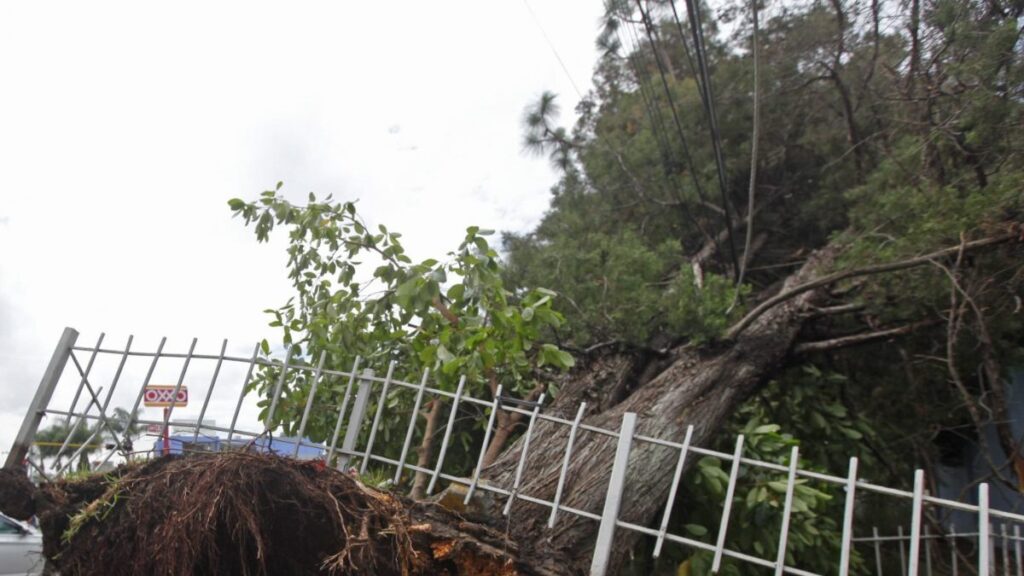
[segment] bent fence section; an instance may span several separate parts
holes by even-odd
[[[101,468],[117,454],[130,452],[132,425],[147,425],[166,435],[169,427],[190,427],[194,444],[203,432],[227,434],[217,446],[253,445],[268,434],[289,374],[303,373],[312,380],[295,440],[283,444],[292,457],[310,449],[323,451],[327,460],[346,470],[354,460],[363,474],[371,463],[393,469],[396,484],[407,470],[430,475],[428,493],[437,489],[440,480],[465,486],[467,503],[476,491],[485,491],[504,501],[504,514],[509,515],[513,501],[519,500],[550,508],[549,529],[563,513],[599,522],[590,574],[604,575],[618,531],[633,531],[654,539],[653,556],[661,554],[666,544],[706,551],[713,556],[712,570],[717,572],[726,558],[763,568],[765,573],[815,576],[819,573],[785,563],[795,486],[803,480],[833,484],[845,490],[839,553],[829,574],[848,575],[853,550],[857,550],[871,571],[904,576],[943,574],[1022,574],[1020,525],[1024,516],[989,507],[989,484],[978,484],[975,503],[938,498],[927,494],[924,471],[916,471],[911,492],[876,484],[858,477],[858,459],[851,458],[844,476],[801,469],[798,448],[793,447],[788,466],[744,457],[744,437],[739,435],[731,454],[691,445],[692,426],[683,438],[657,438],[636,434],[637,414],[626,413],[618,430],[599,428],[583,423],[584,404],[571,419],[543,412],[543,402],[525,403],[502,398],[482,399],[466,394],[464,377],[454,392],[429,386],[427,372],[415,383],[394,378],[394,363],[383,377],[359,368],[359,358],[348,371],[325,368],[324,356],[314,361],[260,358],[259,344],[248,357],[228,354],[228,341],[223,341],[218,354],[197,354],[195,338],[186,352],[167,351],[165,338],[152,350],[135,349],[130,336],[123,348],[105,347],[102,333],[94,346],[79,346],[77,331],[67,328],[59,341],[7,459],[6,467],[28,465],[45,477],[64,474],[86,449],[104,434],[113,440],[98,463]],[[766,469],[786,479],[781,524],[763,528],[777,532],[778,548],[760,557],[726,547],[734,491],[742,467]],[[719,524],[711,542],[668,531],[672,505],[680,487],[684,462],[689,455],[713,456],[729,463],[730,471]],[[663,514],[651,527],[623,521],[619,513],[622,494],[629,489],[627,473],[632,446],[645,442],[672,449],[677,455]],[[605,503],[601,511],[580,510],[563,504],[568,500],[566,477],[575,440],[580,433],[600,434],[617,443],[613,463],[593,463],[610,467]],[[521,483],[533,429],[542,420],[570,428],[554,495],[523,493]],[[528,422],[514,480],[509,487],[480,482],[483,456],[489,446],[498,410],[522,414]],[[169,364],[174,368],[165,392],[173,399],[202,371],[204,384],[191,387],[203,400],[196,420],[186,423],[174,420],[173,401],[159,419],[137,418],[127,424],[111,417],[111,402],[116,396],[131,406],[130,414],[138,414],[147,388],[158,381],[154,374],[166,372]],[[460,406],[475,406],[476,417],[486,422],[484,439],[474,471],[467,477],[445,472],[445,459]],[[452,403],[433,467],[422,467],[408,462],[421,405],[434,398]],[[328,376],[346,384],[330,440],[321,445],[303,439],[316,398],[318,384]],[[388,396],[404,390],[414,398],[399,458],[390,458],[374,450]],[[908,506],[907,527],[886,535],[855,525],[858,501],[868,495],[894,498]],[[52,472],[30,450],[44,416],[60,418],[70,431],[52,460]],[[255,368],[269,365],[280,371],[261,422],[251,417],[256,406],[246,401]],[[976,516],[976,532],[941,531],[941,516],[953,511]],[[232,413],[230,426],[218,426],[204,420],[215,404],[220,414]],[[76,445],[69,440],[82,425],[93,431],[87,440]],[[107,359],[109,376],[100,381],[98,365]]]

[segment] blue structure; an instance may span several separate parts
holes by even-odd
[[[959,501],[962,497],[966,503],[977,505],[977,484],[982,478],[990,484],[990,508],[1017,513],[1024,513],[1024,495],[996,479],[987,479],[991,472],[991,466],[974,441],[965,445],[961,452],[961,465],[941,465],[937,467],[938,497]],[[1016,438],[1024,438],[1024,368],[1010,369],[1007,392],[1007,404],[1012,432]],[[1013,470],[1001,448],[994,424],[988,424],[983,430],[995,467],[1002,469],[1005,477],[1016,480]],[[945,511],[949,515],[941,519],[944,525],[953,527],[959,533],[975,532],[978,528],[976,514],[962,511]]]
[[[259,437],[253,444],[253,449],[262,452],[267,452],[283,456],[291,457],[295,450],[296,443],[300,443],[297,458],[301,460],[321,459],[326,456],[326,449],[322,444],[316,443],[306,437],[300,441],[297,437],[273,437],[271,440],[266,437]]]
[[[169,453],[173,455],[179,455],[189,452],[203,451],[206,452],[215,452],[221,450],[221,438],[216,436],[204,435],[200,435],[193,441],[193,434],[182,434],[180,435],[171,435],[169,439],[170,446]],[[164,456],[164,439],[161,437],[154,441],[153,452],[154,456]]]
[[[199,435],[193,442],[193,434],[171,435],[169,454],[174,455],[200,451],[205,452],[215,452],[223,450],[237,450],[248,449],[256,452],[278,454],[276,455],[291,457],[295,451],[295,447],[298,440],[294,437],[276,437],[270,438],[262,436],[254,440],[249,438],[233,438],[230,443],[225,439],[217,436]],[[326,455],[326,448],[321,444],[306,438],[299,443],[298,459],[302,460],[323,459]],[[159,438],[154,441],[153,454],[157,457],[164,455],[164,438]]]

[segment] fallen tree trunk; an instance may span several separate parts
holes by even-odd
[[[827,274],[841,248],[835,242],[816,251],[797,272],[789,277],[776,295],[765,300],[728,331],[726,340],[706,347],[683,346],[671,352],[670,359],[620,352],[597,362],[565,384],[549,412],[572,418],[581,401],[601,400],[597,409],[589,408],[583,423],[609,430],[618,430],[625,412],[639,414],[637,434],[681,441],[688,426],[694,426],[692,444],[708,446],[724,421],[758,386],[776,374],[792,352],[802,325],[828,296],[825,290],[840,281],[858,276],[903,270],[956,254],[959,250],[988,248],[1014,239],[1018,234],[1003,234],[902,261]],[[631,454],[619,520],[648,526],[666,504],[674,467],[678,453],[670,448],[635,441]],[[585,573],[589,567],[599,525],[593,520],[564,513],[553,530],[546,529],[551,509],[519,500],[512,508],[510,523],[513,535],[538,540],[570,558],[577,573]],[[601,514],[617,442],[608,437],[582,431],[576,438],[564,488],[563,505]],[[541,421],[534,431],[520,492],[551,501],[555,493],[569,431],[567,426]],[[522,446],[519,440],[483,474],[495,485],[511,487]],[[639,537],[638,533],[620,530],[616,535],[609,573],[616,574]],[[621,398],[616,404],[607,400]]]
[[[365,486],[351,476],[323,466],[323,461],[303,462],[267,455],[238,452],[158,459],[141,466],[126,466],[112,474],[44,485],[35,500],[41,504],[40,521],[44,536],[44,556],[63,575],[301,574],[448,575],[567,575],[568,567],[549,551],[535,546],[522,547],[495,528],[476,523],[435,504],[414,501]]]
[[[705,349],[685,346],[672,352],[669,365],[614,406],[586,417],[584,423],[616,431],[625,412],[639,413],[637,434],[681,441],[689,424],[694,426],[693,444],[708,445],[728,414],[785,361],[805,318],[805,312],[823,299],[821,290],[809,290],[763,313],[732,342]],[[675,461],[679,452],[647,443],[633,443],[620,519],[646,526],[665,505],[674,467],[664,463]],[[569,557],[578,573],[587,572],[599,523],[580,517],[563,514],[552,531],[546,528],[551,509],[519,501],[510,512],[514,535],[535,535]],[[576,439],[565,486],[565,505],[600,514],[616,446],[614,439],[591,433],[580,433]],[[521,492],[550,500],[555,492],[568,433],[567,426],[543,422],[534,431]],[[805,283],[832,263],[838,248],[831,246],[818,251],[798,272],[788,279],[782,291]],[[511,486],[522,443],[517,443],[486,472],[492,483],[502,486]],[[609,364],[620,371],[595,378],[589,373],[583,380],[626,386],[620,382],[628,375],[642,373],[642,366],[622,356]],[[574,414],[587,386],[566,386],[550,411],[557,413]],[[621,530],[617,532],[610,573],[616,573],[638,536]],[[606,361],[598,369],[608,370]]]

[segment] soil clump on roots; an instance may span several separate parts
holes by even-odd
[[[433,574],[564,575],[565,567],[547,551],[523,549],[492,528],[473,523],[444,508],[367,487],[352,476],[324,466],[322,461],[301,462],[269,455],[237,452],[164,458],[141,465],[124,466],[113,473],[79,480],[44,484],[36,498],[44,539],[44,554],[61,575],[277,575],[344,574],[402,575]]]
[[[0,512],[18,520],[27,521],[35,514],[35,504],[33,500],[35,488],[28,478],[24,470],[16,468],[0,468]]]

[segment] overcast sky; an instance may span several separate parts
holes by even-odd
[[[544,212],[555,176],[545,161],[521,153],[521,111],[546,89],[559,93],[567,125],[577,96],[523,0],[437,2],[175,2],[0,2],[0,447],[6,453],[62,329],[68,325],[81,331],[80,344],[91,345],[103,331],[111,347],[123,347],[128,334],[136,334],[136,348],[153,349],[161,336],[168,336],[168,349],[184,351],[195,336],[202,352],[217,352],[222,338],[230,339],[230,350],[245,356],[257,340],[274,335],[260,310],[282,304],[288,296],[282,242],[262,245],[231,216],[225,201],[233,197],[251,198],[281,179],[289,196],[300,200],[310,191],[358,201],[365,219],[403,232],[406,247],[415,259],[439,255],[455,247],[468,225],[518,231],[530,229]],[[596,57],[594,46],[602,0],[531,0],[532,7],[576,83],[586,91]],[[211,415],[221,423],[231,418],[216,401]],[[61,392],[54,403],[67,407],[69,393]],[[127,373],[134,379],[145,367],[132,364]],[[174,380],[173,367],[159,378]],[[117,394],[115,406],[131,399]]]

